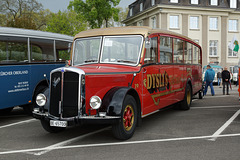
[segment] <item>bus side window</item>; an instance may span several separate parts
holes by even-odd
[[[173,57],[174,55],[173,61],[174,59],[174,63],[183,63],[183,41],[179,39],[175,39],[174,37],[173,41],[174,45],[174,53]]]
[[[199,52],[199,48],[195,46],[193,46],[193,64],[198,64]]]
[[[161,36],[160,39],[160,63],[172,63],[172,38],[168,37]]]
[[[0,41],[0,63],[5,63],[3,64],[10,63],[19,63],[28,62],[28,52],[27,45],[27,41],[26,39],[26,43],[10,42]]]
[[[31,52],[32,62],[38,62],[41,61],[39,62],[43,61],[42,52],[41,48],[35,45],[31,45]]]
[[[59,41],[55,41],[56,43],[56,51],[57,61],[61,62],[62,61],[69,60],[70,58],[70,51],[71,43],[67,42]]]
[[[41,40],[33,38],[30,38],[31,52],[31,61],[34,62],[50,62],[54,61],[54,42],[53,40],[49,40],[41,39]]]
[[[154,37],[150,39],[151,47],[146,49],[146,52],[144,60],[144,64],[153,63],[157,63],[158,61],[158,54],[157,41],[157,37]]]
[[[187,42],[185,42],[184,58],[185,65],[186,64],[191,64],[192,62],[192,44]]]

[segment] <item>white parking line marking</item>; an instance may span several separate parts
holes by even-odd
[[[34,155],[38,155],[38,156],[46,153],[52,151],[50,150],[54,150],[56,148],[67,145],[74,142],[79,141],[79,140],[95,134],[101,132],[110,128],[111,127],[108,127],[101,129],[94,132],[93,132],[83,135],[67,140],[53,145],[46,147],[45,146],[45,150],[37,153],[34,153]],[[32,154],[31,152],[30,154]]]
[[[0,129],[13,126],[16,125],[22,124],[25,123],[29,123],[34,121],[38,121],[35,119],[30,119],[28,120],[22,121],[10,124],[2,126],[0,126]]]
[[[238,109],[240,105],[232,105],[230,106],[211,106],[197,107],[191,107],[191,109],[210,109],[223,108],[233,108],[238,107]]]
[[[233,121],[240,113],[240,109],[225,123],[222,127],[221,127],[211,136],[214,136],[210,139],[208,140],[215,141],[222,132],[230,125]]]
[[[46,148],[27,149],[21,150],[16,150],[10,151],[0,152],[0,155],[5,155],[9,154],[22,153],[31,152],[48,150],[56,150],[65,149],[82,148],[94,147],[107,146],[125,145],[137,144],[152,143],[163,142],[178,141],[191,140],[206,139],[213,138],[213,136],[201,136],[197,137],[187,137],[179,138],[161,139],[152,140],[136,141],[123,142],[107,143],[91,144],[81,145],[63,146],[58,147]],[[236,133],[238,134],[230,134],[222,135],[218,135],[217,138],[232,137],[240,136],[240,133]]]
[[[211,98],[215,98],[228,97],[238,97],[238,95],[216,95],[214,96],[208,95],[203,97],[208,99]]]

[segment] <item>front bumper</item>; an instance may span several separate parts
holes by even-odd
[[[61,118],[52,116],[47,112],[43,113],[39,111],[33,111],[33,117],[37,119],[50,121],[51,120],[63,121],[67,121],[68,125],[69,126],[85,124],[114,124],[119,122],[121,117],[119,116],[100,116],[96,115],[86,116],[77,117],[67,118]]]

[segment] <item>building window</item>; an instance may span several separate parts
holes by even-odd
[[[195,16],[191,16],[190,19],[190,29],[199,29],[199,17]]]
[[[170,0],[171,3],[178,3],[178,0]]]
[[[229,20],[229,31],[234,31],[234,32],[238,31],[238,20]]]
[[[217,6],[218,4],[218,0],[210,0],[210,5],[212,5]]]
[[[143,3],[140,3],[140,11],[143,11]]]
[[[151,26],[152,28],[156,28],[156,17],[155,16],[151,18]]]
[[[210,27],[209,25],[210,30],[218,30],[218,18],[216,17],[212,17],[208,20],[210,20]]]
[[[230,8],[237,8],[237,4],[236,0],[230,0]]]
[[[132,16],[132,14],[133,8],[130,8],[130,16]]]
[[[198,4],[198,0],[191,0],[191,4]]]
[[[216,58],[217,54],[217,50],[218,42],[217,40],[210,40],[209,45],[209,56],[213,56],[214,57],[215,56]]]
[[[176,16],[170,16],[170,28],[175,28],[176,29],[177,28],[178,30],[179,26],[179,16],[175,15]]]
[[[154,6],[155,4],[155,0],[151,0],[151,5]]]
[[[143,26],[143,21],[139,21],[138,23],[137,21],[137,26]]]

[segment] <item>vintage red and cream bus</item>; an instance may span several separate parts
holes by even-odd
[[[71,59],[69,65],[51,71],[50,86],[45,92],[38,95],[36,101],[40,108],[35,108],[33,113],[34,117],[40,119],[44,129],[49,132],[59,132],[63,130],[68,126],[85,123],[107,123],[112,124],[113,135],[119,139],[130,139],[134,133],[136,126],[140,124],[142,118],[174,104],[180,109],[184,110],[188,110],[191,104],[193,95],[199,94],[199,98],[202,98],[202,51],[199,45],[189,38],[173,32],[145,27],[122,27],[120,28],[110,28],[89,30],[81,32],[75,36],[72,51]]]

